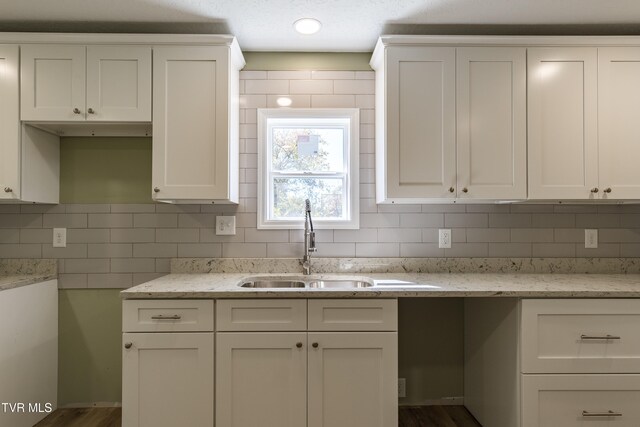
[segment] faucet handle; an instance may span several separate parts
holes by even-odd
[[[309,234],[309,251],[314,252],[316,252],[317,251],[315,239],[315,231],[311,231]]]

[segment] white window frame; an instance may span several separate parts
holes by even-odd
[[[304,227],[304,219],[278,220],[268,218],[272,194],[270,174],[270,152],[267,121],[272,118],[311,119],[335,118],[336,119],[349,119],[348,136],[345,140],[345,159],[347,174],[345,181],[346,197],[344,206],[347,212],[347,219],[332,220],[313,217],[313,205],[312,210],[313,226],[317,229],[359,229],[359,132],[360,122],[358,108],[316,108],[312,109],[302,108],[297,109],[283,108],[266,108],[257,110],[258,138],[258,180],[257,203],[257,229],[300,229]],[[301,212],[301,219],[305,213]]]

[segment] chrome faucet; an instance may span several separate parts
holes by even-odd
[[[303,265],[303,271],[305,275],[309,275],[311,272],[311,258],[310,254],[317,251],[315,243],[315,234],[311,217],[311,213],[310,200],[306,198],[305,203],[305,213],[304,236],[304,253],[302,267]]]

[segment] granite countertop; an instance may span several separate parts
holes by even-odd
[[[10,275],[0,275],[0,292],[3,291],[29,285],[54,279],[57,277],[55,274],[14,274]]]
[[[306,276],[305,281],[316,279],[348,279],[373,281],[374,287],[351,289],[317,289],[301,288],[259,289],[238,287],[240,283],[256,277],[282,278],[302,276],[298,274],[266,273],[208,273],[204,274],[171,274],[120,292],[123,299],[182,298],[186,299],[207,298],[385,298],[410,297],[523,297],[640,298],[640,274],[524,274],[424,273],[321,274]]]
[[[57,278],[57,261],[49,259],[2,259],[0,262],[0,291],[12,289]]]

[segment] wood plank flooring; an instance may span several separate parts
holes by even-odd
[[[399,427],[482,427],[463,406],[423,406],[421,407],[399,407]],[[121,408],[72,408],[70,409],[59,409],[55,411],[34,427],[121,427]]]

